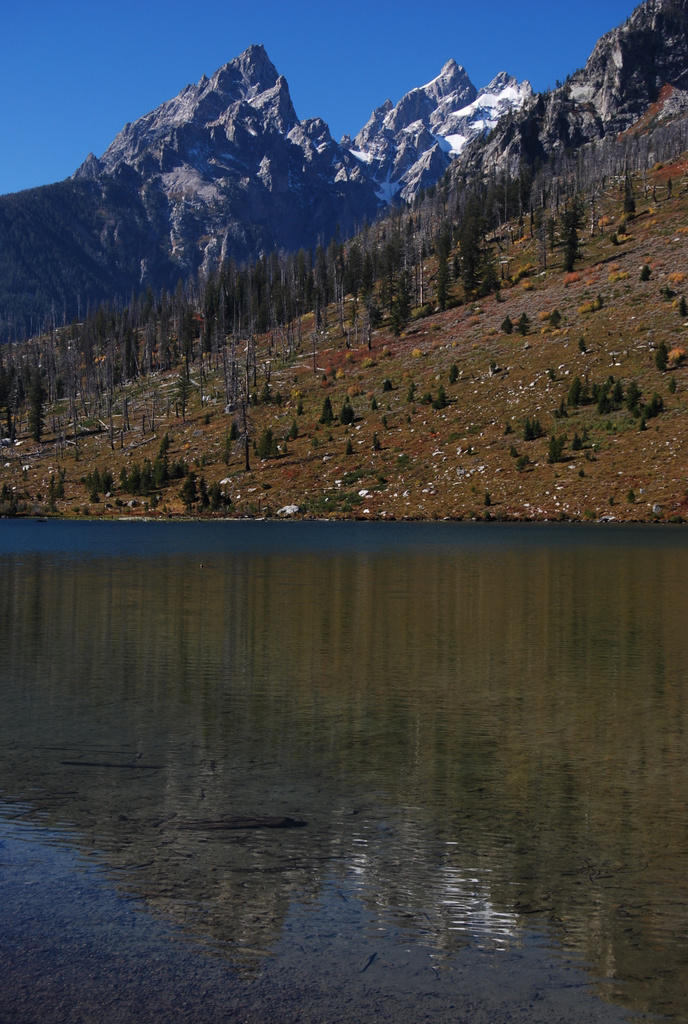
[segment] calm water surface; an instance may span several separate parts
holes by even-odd
[[[686,730],[688,532],[683,528],[435,524],[47,524],[0,521],[0,1022],[120,1020],[377,1021],[621,1021],[635,1014],[688,1021],[688,737]],[[222,829],[217,824],[238,816],[288,816],[308,823],[294,829]]]

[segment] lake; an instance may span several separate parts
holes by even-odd
[[[0,537],[0,1022],[145,1021],[403,1022],[618,1021],[639,1018],[688,1020],[688,631],[685,614],[688,532],[684,527],[592,525],[46,522],[1,521]]]

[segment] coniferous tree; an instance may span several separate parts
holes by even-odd
[[[329,426],[332,424],[334,417],[331,400],[329,396],[326,396],[323,403],[322,413],[319,422],[325,426]]]
[[[564,212],[562,222],[562,235],[564,254],[564,271],[573,272],[575,261],[581,257],[578,231],[582,223],[582,212],[581,204],[577,199],[573,199],[569,204]]]
[[[32,375],[28,393],[29,405],[29,429],[32,439],[37,442],[40,442],[44,425],[43,410],[45,392],[39,371],[37,369]]]
[[[632,216],[636,213],[636,206],[630,174],[627,172],[625,177],[624,188],[624,214]]]
[[[531,323],[530,319],[524,311],[519,318],[517,325],[517,329],[518,333],[524,336],[528,334],[530,329]]]
[[[354,410],[347,396],[344,401],[340,415],[340,423],[343,425],[350,425],[354,420]]]
[[[190,470],[184,479],[180,492],[180,496],[186,507],[190,514],[193,504],[198,500],[198,490],[195,472]]]
[[[185,420],[186,410],[191,392],[191,384],[187,365],[178,375],[176,392],[181,411],[181,419]]]
[[[410,290],[408,274],[405,272],[400,275],[398,283],[398,291],[392,303],[391,312],[391,323],[395,336],[399,336],[407,326],[409,322],[411,314],[411,305]]]
[[[477,200],[474,200],[471,205],[462,224],[460,235],[461,265],[461,280],[467,294],[473,293],[477,288],[480,278],[482,267],[481,236],[482,232]]]

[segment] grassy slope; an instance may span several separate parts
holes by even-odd
[[[81,439],[79,462],[70,453],[60,463],[50,432],[39,446],[27,439],[0,463],[0,483],[16,488],[20,509],[34,515],[47,512],[48,477],[62,465],[66,470],[65,499],[56,503],[59,515],[183,515],[179,480],[164,487],[156,509],[115,489],[110,497],[93,504],[81,479],[95,465],[118,476],[120,466],[156,456],[163,433],[169,431],[172,459],[183,457],[208,484],[224,479],[232,515],[267,515],[293,503],[304,515],[374,518],[444,518],[673,520],[687,517],[688,365],[660,373],[655,364],[655,348],[663,341],[671,351],[687,344],[688,326],[677,309],[681,294],[688,293],[688,158],[654,172],[647,200],[637,192],[637,214],[619,246],[610,237],[622,218],[620,183],[609,186],[602,210],[613,222],[592,240],[582,231],[583,255],[572,277],[561,272],[561,252],[555,251],[546,275],[535,271],[495,296],[414,322],[400,339],[383,329],[374,333],[372,351],[364,345],[347,349],[331,309],[327,334],[317,354],[317,373],[305,340],[303,354],[287,367],[273,361],[271,388],[284,402],[250,408],[254,441],[270,425],[281,442],[296,420],[298,435],[278,457],[262,460],[251,451],[251,472],[244,472],[243,452],[234,452],[226,465],[222,458],[231,417],[224,415],[221,378],[207,380],[204,391],[211,399],[201,408],[197,391],[186,420],[158,417],[155,434],[127,434],[112,452],[105,432]],[[592,404],[569,410],[567,418],[553,418],[576,375],[601,385],[611,374],[625,385],[635,379],[646,402],[657,391],[666,408],[643,429],[625,408],[602,416]],[[324,398],[329,395],[336,416],[348,393],[357,415],[353,426],[319,424]],[[510,249],[509,274],[538,263],[537,243],[527,237]],[[174,376],[137,383],[130,393],[130,409],[153,387],[161,397],[173,391]],[[524,311],[533,323],[527,337],[500,331],[507,312],[515,323]],[[567,436],[562,462],[548,463],[550,433]],[[522,438],[525,418],[539,418],[545,436],[528,443]],[[435,399],[442,384],[449,404],[441,411],[419,401],[429,391]],[[553,330],[546,316],[557,308],[563,316],[561,328]],[[595,312],[580,311],[601,294],[605,304]],[[583,450],[571,450],[575,433],[587,439]],[[515,453],[528,456],[528,466],[519,470]],[[639,281],[643,264],[651,266],[650,280]],[[660,292],[668,283],[677,296],[666,299]],[[455,362],[459,380],[449,383],[449,370]],[[667,177],[673,178],[673,195],[667,199]],[[412,381],[417,401],[407,401]]]

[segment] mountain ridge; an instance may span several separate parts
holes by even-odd
[[[486,86],[477,91],[463,66],[452,59],[446,62],[438,76],[425,85],[411,90],[394,105],[389,99],[373,111],[368,121],[352,141],[346,137],[342,140],[356,156],[368,165],[376,182],[379,195],[388,202],[398,199],[411,202],[420,190],[436,183],[469,141],[490,131],[502,115],[527,101],[533,90],[527,81],[520,84],[505,72],[501,72]]]
[[[629,130],[658,98],[664,85],[672,85],[679,95],[674,101],[678,114],[688,108],[688,0],[644,0],[625,22],[599,38],[584,66],[571,74],[563,85],[553,90],[535,95],[511,118],[502,123],[492,134],[485,146],[471,142],[456,173],[517,173],[523,162],[531,167],[554,156]]]

